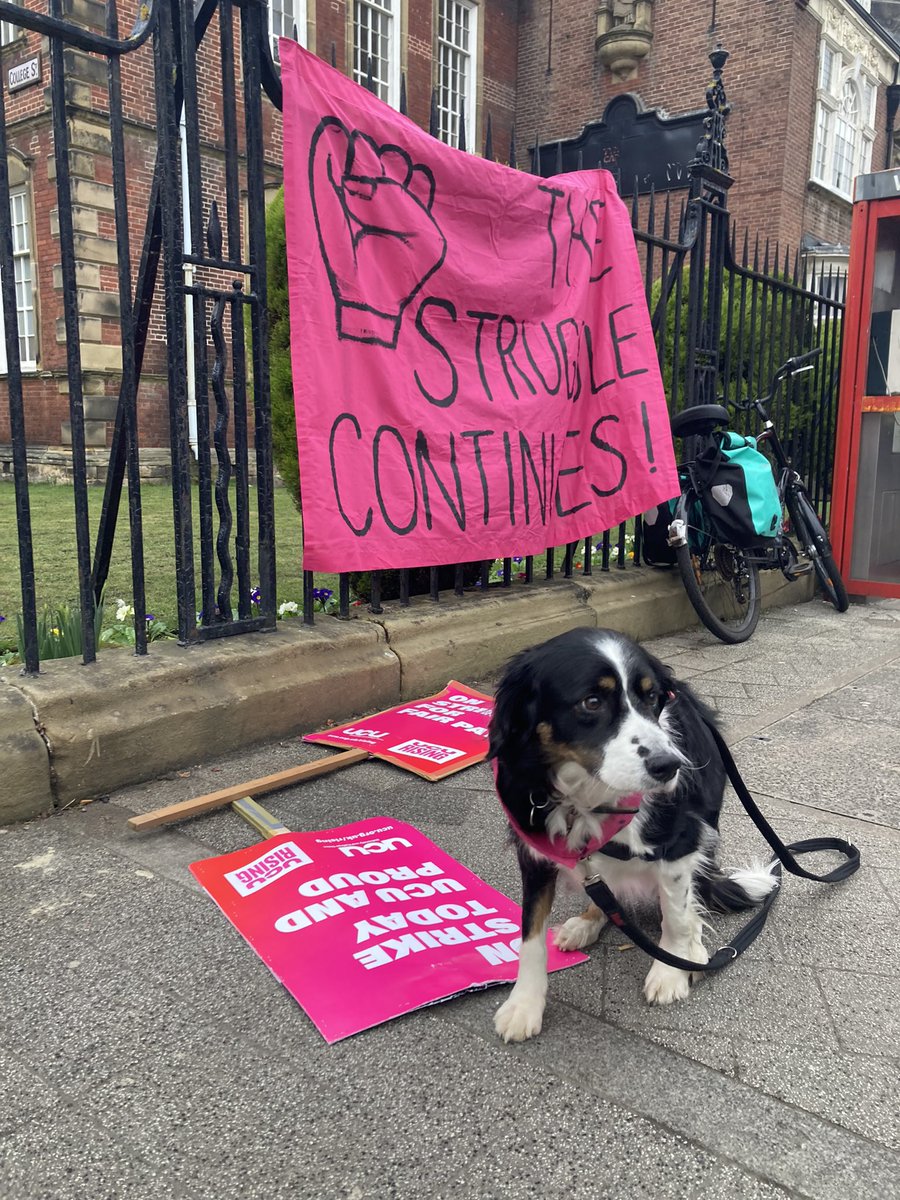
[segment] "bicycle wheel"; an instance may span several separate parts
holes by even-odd
[[[710,533],[691,526],[687,545],[676,547],[677,563],[688,597],[705,627],[723,642],[736,645],[750,637],[758,623],[761,607],[761,596],[758,569],[735,547],[715,540]]]
[[[821,587],[827,598],[839,612],[845,612],[849,606],[849,600],[844,583],[835,562],[827,533],[804,491],[797,487],[788,490],[786,502],[794,534],[812,563]]]

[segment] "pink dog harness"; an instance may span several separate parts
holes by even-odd
[[[611,839],[631,822],[636,813],[632,811],[612,812],[601,821],[601,835],[590,839],[580,853],[570,850],[563,839],[551,838],[547,833],[526,832],[515,819],[498,794],[509,824],[520,839],[538,854],[570,869],[574,869],[580,862],[603,848]],[[632,809],[638,809],[642,796],[637,793],[621,799],[620,805]],[[495,759],[492,764],[496,783],[497,763]]]

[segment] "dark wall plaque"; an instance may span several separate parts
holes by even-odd
[[[600,121],[586,126],[577,138],[539,145],[539,175],[547,177],[558,173],[599,167],[611,171],[619,177],[621,195],[633,195],[636,180],[638,193],[688,188],[690,181],[688,167],[704,134],[704,118],[709,114],[707,109],[671,118],[662,117],[658,110],[644,110],[639,98],[631,94],[624,94],[611,99]]]

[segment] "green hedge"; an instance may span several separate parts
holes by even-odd
[[[778,291],[726,274],[723,284],[720,318],[718,390],[730,400],[744,400],[766,393],[772,374],[788,357],[809,351],[820,344],[825,351],[822,361],[828,361],[832,339],[840,340],[840,328],[833,323],[815,324],[810,306],[794,299],[790,293]],[[688,402],[686,387],[688,334],[689,267],[686,263],[682,271],[680,303],[676,304],[674,286],[668,297],[663,344],[662,373],[665,391],[671,408],[676,382],[679,409]],[[815,382],[821,375],[821,366],[818,371],[800,376],[792,382],[790,427],[795,429],[806,425],[815,419],[818,397]],[[662,280],[657,280],[651,288],[650,313],[655,313],[662,290]],[[675,356],[675,335],[676,313],[679,319],[679,348]],[[704,296],[708,290],[709,274],[706,270],[703,281]],[[751,321],[755,292],[755,322]],[[830,345],[824,344],[827,333]]]
[[[272,438],[274,461],[285,486],[299,511],[301,506],[294,402],[290,350],[290,325],[283,187],[278,192],[268,208],[266,217],[269,333]]]

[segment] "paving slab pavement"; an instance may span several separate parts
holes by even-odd
[[[838,833],[861,846],[863,869],[837,888],[788,878],[765,934],[731,969],[698,985],[683,1004],[650,1009],[640,995],[648,960],[613,931],[604,932],[585,965],[552,977],[544,1033],[531,1043],[507,1048],[494,1037],[490,1018],[507,990],[493,989],[421,1011],[329,1047],[297,1006],[192,881],[190,862],[254,843],[254,832],[229,811],[140,836],[127,829],[128,816],[319,757],[324,751],[292,738],[123,790],[103,802],[0,830],[0,1081],[0,1196],[5,1200],[153,1200],[165,1197],[312,1200],[417,1200],[426,1198],[613,1200],[807,1197],[813,1200],[900,1196],[900,735],[900,603],[878,600],[840,615],[816,602],[767,612],[749,643],[728,648],[698,629],[649,644],[720,711],[745,779],[784,840]],[[374,761],[265,798],[264,805],[292,829],[322,828],[383,814],[409,821],[494,886],[516,898],[519,880],[487,769],[481,765],[435,785]],[[732,796],[722,822],[724,860],[737,864],[766,847]],[[559,902],[560,918],[578,910],[577,896]]]

